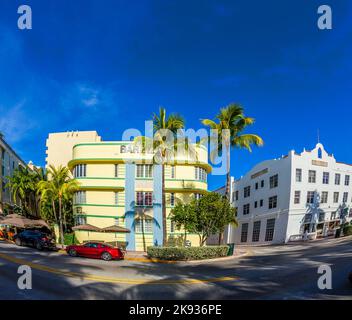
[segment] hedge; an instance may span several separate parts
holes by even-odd
[[[352,225],[346,225],[348,226],[344,226],[343,231],[344,236],[347,236],[352,235]]]
[[[209,259],[223,257],[227,256],[228,251],[229,247],[225,245],[220,246],[215,246],[193,247],[156,247],[152,246],[147,248],[147,253],[149,257],[162,260],[196,260]]]
[[[64,235],[64,244],[66,245],[79,244],[79,243],[76,238],[75,239],[74,233],[67,233],[65,234]]]

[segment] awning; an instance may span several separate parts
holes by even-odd
[[[49,228],[48,224],[43,220],[38,219],[38,220],[33,219],[29,219],[17,214],[10,214],[0,219],[0,223],[4,225],[6,225],[21,228],[39,228],[44,227]]]
[[[78,231],[76,230],[87,231],[99,231],[103,230],[99,228],[91,225],[89,224],[82,224],[84,225],[79,225],[72,228],[72,230]]]
[[[117,232],[126,233],[132,232],[128,229],[120,226],[113,225],[115,226],[106,227],[102,229],[100,229],[104,232],[114,232],[119,233]]]

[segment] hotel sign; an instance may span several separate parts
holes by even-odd
[[[254,179],[262,175],[267,173],[268,172],[268,168],[264,169],[252,175],[251,174],[251,179]]]
[[[328,167],[328,163],[324,161],[316,160],[312,160],[312,165],[320,166],[324,167]]]

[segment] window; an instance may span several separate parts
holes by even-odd
[[[118,164],[115,164],[114,167],[114,177],[118,178],[116,177],[120,176],[118,174]]]
[[[171,179],[175,179],[176,176],[175,171],[175,166],[173,165],[172,164],[171,169],[170,175]]]
[[[241,242],[247,242],[248,232],[248,223],[244,223],[242,224],[241,233]]]
[[[272,209],[277,207],[277,196],[271,196],[273,197],[269,197],[269,209]]]
[[[118,205],[118,192],[114,192],[114,204],[117,205]]]
[[[264,180],[261,180],[261,188],[264,188]]]
[[[74,200],[74,204],[85,204],[86,202],[86,191],[78,191],[76,192],[75,193]]]
[[[137,206],[152,206],[153,202],[152,199],[153,197],[152,192],[150,192],[138,191],[137,194],[136,199],[137,197],[136,202]]]
[[[335,174],[335,185],[340,185],[340,183],[341,175],[339,174]]]
[[[304,218],[304,223],[310,223],[312,219],[312,214],[309,213],[305,215]]]
[[[258,242],[260,237],[260,231],[261,225],[261,221],[255,221],[253,225],[252,242]]]
[[[322,159],[322,151],[320,147],[318,150],[318,158],[321,159]]]
[[[321,183],[325,184],[329,184],[329,172],[323,172],[323,182]]]
[[[301,192],[299,191],[295,191],[294,196],[294,204],[299,204],[300,202],[300,198]]]
[[[170,206],[173,207],[175,206],[175,193],[170,193]]]
[[[258,204],[258,202],[256,200],[254,203],[254,207],[257,208]]]
[[[313,204],[314,202],[315,192],[313,191],[308,191],[307,194],[307,204]]]
[[[75,178],[86,177],[86,164],[79,164],[75,166],[74,171],[74,176]]]
[[[243,215],[246,215],[250,213],[250,204],[247,204],[243,205]]]
[[[235,200],[238,201],[239,197],[239,191],[237,191],[239,190],[235,191]]]
[[[244,198],[246,198],[250,196],[250,186],[248,186],[244,188]]]
[[[344,182],[345,186],[349,186],[350,176],[349,175],[345,175],[345,184]]]
[[[152,223],[152,219],[139,219],[135,220],[135,232],[138,233],[152,233],[153,231]]]
[[[200,167],[195,167],[195,180],[206,181],[207,179],[207,174],[205,169]]]
[[[302,169],[296,169],[296,182],[301,182],[302,180]]]
[[[277,174],[275,175],[270,177],[270,188],[274,188],[278,186],[278,176]]]
[[[325,213],[326,212],[323,211],[319,212],[319,214],[318,221],[321,222],[325,221]]]
[[[275,224],[275,219],[268,219],[267,221],[266,228],[265,241],[272,241],[273,239]]]
[[[256,182],[255,185],[255,189],[257,190],[259,186],[258,182]]]
[[[263,205],[263,199],[261,199],[260,202],[260,207],[264,206]]]
[[[194,196],[196,200],[199,200],[202,196],[202,194],[196,193],[195,192]]]
[[[170,232],[173,233],[175,232],[175,222],[174,221],[170,221]]]
[[[348,192],[344,192],[343,195],[343,203],[346,203],[348,199]]]
[[[323,203],[327,203],[328,201],[328,192],[324,191],[323,191],[321,195],[321,201],[319,202]]]
[[[153,166],[151,165],[141,164],[137,164],[136,177],[139,178],[152,178],[153,174]]]
[[[316,171],[314,170],[309,170],[308,177],[308,182],[311,183],[315,183],[316,181]]]
[[[87,217],[81,216],[76,216],[75,219],[75,224],[78,225],[83,225],[87,223],[86,218]]]
[[[339,192],[334,192],[333,197],[333,201],[334,203],[338,203],[339,199]]]

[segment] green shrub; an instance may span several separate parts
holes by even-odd
[[[76,238],[75,239],[74,233],[67,233],[65,234],[64,235],[64,244],[66,245],[79,244],[79,243]]]
[[[220,246],[215,246],[193,247],[147,247],[147,253],[149,257],[162,260],[196,260],[209,259],[228,256],[227,255],[229,247],[225,245]]]
[[[352,225],[346,225],[345,227],[344,225],[343,232],[344,236],[347,236],[352,235]]]

